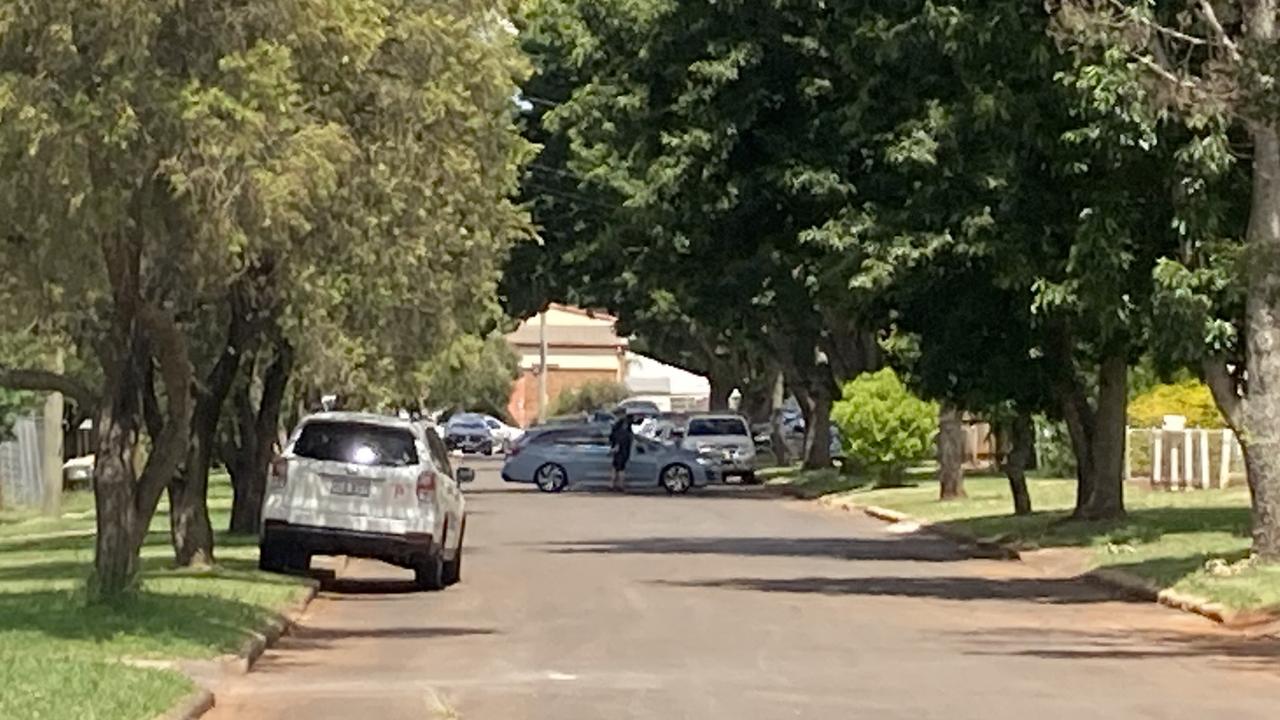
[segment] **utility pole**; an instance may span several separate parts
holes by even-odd
[[[58,516],[60,512],[63,487],[63,453],[64,435],[63,426],[64,400],[61,393],[51,392],[45,398],[41,428],[41,462],[43,485],[42,510],[45,515]],[[55,356],[53,371],[60,373],[64,371],[64,360],[62,351],[58,350]]]
[[[539,322],[539,359],[538,382],[538,423],[545,422],[547,415],[548,392],[547,387],[547,348],[546,325],[546,309],[540,313]]]

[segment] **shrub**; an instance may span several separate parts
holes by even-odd
[[[833,419],[842,433],[847,454],[882,484],[899,481],[910,464],[932,455],[938,427],[938,406],[914,396],[901,382],[890,368],[864,375],[844,385],[842,399],[833,407]]]
[[[620,383],[608,381],[591,381],[577,387],[562,391],[552,403],[550,415],[557,416],[591,411],[603,408],[612,410],[615,406],[630,395],[628,388]]]
[[[1137,397],[1129,404],[1128,417],[1131,426],[1143,428],[1157,428],[1162,426],[1164,415],[1185,415],[1189,427],[1212,429],[1225,427],[1225,422],[1213,399],[1210,389],[1199,381],[1192,379],[1170,384],[1158,385]]]

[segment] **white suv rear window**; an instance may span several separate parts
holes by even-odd
[[[407,430],[353,422],[314,421],[306,423],[292,450],[296,456],[315,460],[340,462],[371,466],[404,467],[418,464],[419,460],[413,434]]]

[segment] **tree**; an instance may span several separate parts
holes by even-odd
[[[434,298],[462,308],[496,279],[493,260],[522,224],[507,198],[522,145],[512,130],[510,97],[521,63],[499,49],[513,42],[490,7],[466,2],[267,2],[236,6],[120,0],[94,4],[59,1],[0,9],[0,147],[3,262],[14,271],[0,288],[0,303],[25,312],[2,329],[64,336],[100,383],[9,367],[0,381],[10,386],[61,390],[97,412],[95,487],[98,529],[93,588],[99,597],[116,598],[136,583],[139,551],[160,496],[184,467],[197,474],[203,461],[190,455],[193,428],[207,434],[210,424],[194,416],[206,392],[192,389],[204,342],[215,348],[209,312],[256,272],[280,291],[280,304],[266,310],[315,376],[376,383],[397,368],[386,356],[421,358],[424,337],[442,343],[458,331],[452,314],[429,307]],[[454,38],[456,55],[423,54],[424,43]],[[196,516],[195,550],[192,558],[207,553]],[[201,496],[189,482],[177,498]],[[142,434],[150,436],[149,453],[139,451]]]
[[[1280,37],[1275,0],[1238,0],[1155,3],[1147,1],[1102,3],[1071,0],[1056,4],[1059,35],[1076,54],[1075,77],[1093,89],[1106,89],[1124,107],[1168,138],[1181,138],[1181,158],[1186,166],[1179,223],[1185,251],[1169,253],[1155,275],[1171,312],[1201,322],[1195,352],[1216,401],[1242,441],[1251,492],[1254,553],[1265,561],[1280,561],[1280,399],[1280,211],[1280,112],[1275,104],[1272,71],[1275,43]],[[1238,154],[1232,145],[1246,145],[1249,150]],[[1236,161],[1241,154],[1251,159],[1246,164]]]
[[[827,166],[840,157],[828,151],[832,118],[813,111],[830,100],[821,90],[827,81],[822,54],[810,46],[809,24],[823,24],[824,10],[805,3],[748,4],[548,0],[532,5],[527,37],[552,97],[534,98],[539,128],[550,137],[551,172],[560,184],[549,190],[547,226],[563,234],[561,256],[579,267],[589,265],[601,303],[625,319],[662,304],[691,320],[706,344],[716,349],[728,337],[732,347],[766,355],[784,371],[807,416],[806,465],[828,466],[828,417],[840,380],[875,365],[875,340],[858,322],[846,283],[827,284],[825,252],[805,242],[804,233],[840,207],[845,186],[828,182]],[[569,213],[576,223],[565,227],[559,207],[590,207]],[[537,186],[550,187],[545,176],[534,175]]]

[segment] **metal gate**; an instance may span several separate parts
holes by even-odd
[[[11,438],[0,442],[0,507],[39,507],[43,500],[42,459],[40,448],[41,417],[37,415],[27,415],[18,417],[14,424]]]

